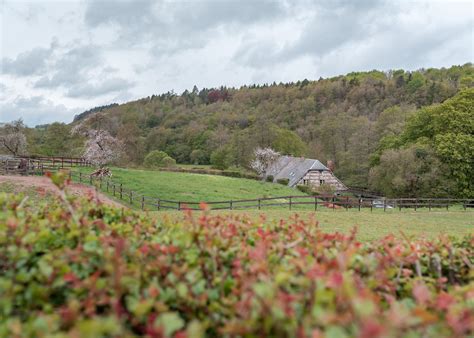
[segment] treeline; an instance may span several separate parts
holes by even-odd
[[[282,153],[319,159],[324,163],[331,159],[335,164],[335,173],[348,185],[382,187],[376,177],[385,177],[379,172],[385,163],[384,151],[406,147],[408,143],[394,142],[405,132],[407,121],[422,107],[439,104],[452,97],[462,90],[474,86],[474,73],[472,64],[438,69],[426,69],[410,72],[404,70],[359,72],[331,78],[312,81],[305,80],[294,83],[247,86],[238,89],[225,87],[210,89],[200,89],[196,87],[179,95],[173,92],[157,95],[120,105],[115,105],[88,116],[101,115],[100,119],[90,119],[91,126],[97,128],[97,123],[125,143],[126,163],[142,164],[145,156],[154,150],[164,151],[179,163],[210,164],[223,168],[231,166],[247,167],[255,148],[269,146]],[[53,124],[47,128],[29,130],[31,152],[76,155],[82,145],[65,131],[71,126]],[[413,195],[432,190],[408,188],[389,190],[392,195],[400,194]],[[437,151],[436,158],[442,164],[445,160]],[[52,129],[63,128],[64,134]],[[444,189],[440,194],[456,190]]]

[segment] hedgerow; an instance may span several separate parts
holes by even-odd
[[[356,229],[350,235],[322,232],[314,220],[305,221],[296,216],[287,221],[269,222],[263,217],[257,222],[239,214],[221,215],[204,211],[196,215],[185,213],[180,221],[99,205],[91,196],[87,201],[64,196],[55,203],[30,205],[20,196],[2,194],[0,201],[0,337],[125,337],[138,336],[161,337],[239,336],[256,337],[451,337],[472,335],[474,323],[473,236],[458,239],[443,237],[433,240],[387,237],[381,240],[363,244],[357,241]]]

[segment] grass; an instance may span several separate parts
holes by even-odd
[[[322,230],[326,232],[336,232],[349,233],[356,225],[358,229],[358,240],[367,241],[378,239],[391,234],[401,238],[402,234],[411,237],[422,237],[433,238],[443,234],[453,236],[462,236],[474,233],[474,211],[426,211],[397,211],[383,212],[383,210],[362,210],[361,212],[340,210],[333,211],[329,210],[322,210],[317,212],[301,211],[296,213],[288,210],[252,210],[250,211],[228,211],[219,213],[224,214],[228,213],[246,215],[253,219],[264,218],[271,222],[278,222],[282,219],[287,220],[294,219],[295,215],[299,218],[305,220],[312,218],[318,221]],[[163,212],[152,214],[159,219],[172,219],[181,218],[183,214],[178,212]]]
[[[19,194],[23,196],[28,198],[30,202],[34,203],[42,201],[53,201],[54,199],[51,193],[48,192],[40,194],[36,188],[32,187],[26,187],[21,185],[15,184],[9,182],[0,183],[0,193],[6,193]]]
[[[290,188],[286,186],[248,179],[227,177],[214,175],[208,175],[185,173],[181,173],[134,169],[112,168],[113,177],[113,181],[119,183],[123,183],[124,188],[133,190],[135,192],[150,197],[154,197],[169,200],[195,202],[206,201],[220,201],[244,199],[252,199],[264,197],[270,197],[296,195],[306,195],[296,189]],[[82,172],[91,172],[91,168],[81,168]]]

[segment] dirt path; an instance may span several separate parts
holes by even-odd
[[[26,176],[0,176],[0,184],[7,183],[27,189],[31,188],[48,193],[57,194],[59,193],[59,189],[52,183],[50,179],[46,177]],[[125,206],[113,200],[105,195],[101,193],[96,193],[94,188],[79,184],[73,183],[66,188],[68,193],[77,196],[88,196],[97,194],[97,199],[102,203],[113,206],[120,207],[125,207]]]

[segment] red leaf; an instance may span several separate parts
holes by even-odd
[[[431,299],[431,294],[427,286],[422,282],[419,282],[414,285],[412,292],[414,297],[419,304],[424,305]]]

